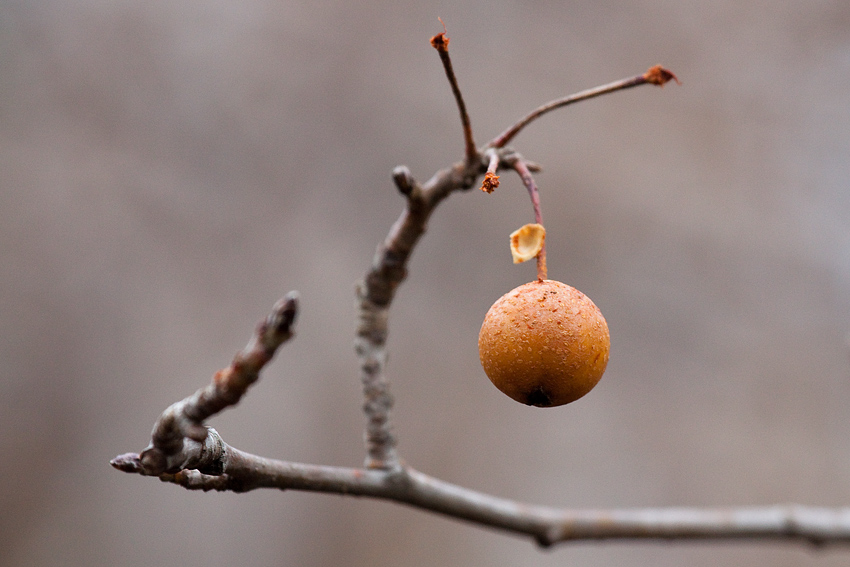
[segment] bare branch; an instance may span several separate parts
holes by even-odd
[[[235,356],[230,366],[216,373],[211,383],[185,399],[172,405],[163,412],[153,427],[151,443],[140,455],[140,465],[144,474],[157,475],[167,471],[173,472],[185,468],[196,468],[198,460],[216,450],[216,442],[202,422],[226,408],[237,404],[250,386],[258,379],[260,370],[271,360],[279,346],[293,336],[293,328],[298,308],[298,292],[291,292],[277,303],[269,316],[259,324],[247,346]]]
[[[542,546],[550,546],[556,543],[610,539],[631,540],[778,540],[796,541],[818,545],[850,543],[850,508],[835,509],[786,505],[721,509],[677,508],[616,509],[608,510],[572,510],[533,505],[496,497],[445,482],[406,466],[389,469],[356,469],[286,462],[263,458],[240,451],[221,441],[220,474],[213,475],[194,470],[184,470],[174,474],[161,474],[159,479],[193,490],[209,490],[243,492],[259,488],[289,489],[369,497],[389,500],[501,530],[531,537]],[[113,466],[129,472],[127,464],[137,456],[130,454],[116,458]]]
[[[656,65],[643,74],[638,76],[613,82],[605,85],[585,90],[563,98],[554,100],[539,107],[520,120],[486,145],[487,147],[502,148],[512,140],[523,128],[536,119],[553,110],[581,101],[586,100],[610,93],[646,84],[652,84],[660,86],[671,80],[679,81],[672,72],[660,66]]]

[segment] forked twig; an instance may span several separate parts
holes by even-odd
[[[277,303],[269,316],[258,325],[254,334],[246,347],[235,356],[230,366],[216,373],[211,383],[187,398],[172,405],[163,412],[155,424],[151,436],[151,443],[139,456],[140,471],[143,475],[154,475],[202,466],[204,458],[210,458],[219,446],[204,424],[206,420],[228,407],[236,405],[247,390],[259,377],[259,372],[272,358],[281,344],[290,339],[294,333],[293,328],[298,309],[298,292],[291,292]],[[112,464],[123,471],[125,463],[118,458],[120,462]]]

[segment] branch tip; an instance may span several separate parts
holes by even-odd
[[[482,182],[481,190],[487,193],[492,193],[495,189],[499,187],[499,176],[491,172],[487,172],[483,181]]]
[[[411,196],[416,188],[416,183],[408,167],[403,165],[393,168],[392,176],[394,183],[401,194],[407,197]]]
[[[485,176],[482,182],[481,190],[489,194],[493,192],[499,185],[499,177],[496,173],[500,163],[500,159],[499,152],[492,148],[488,148],[483,155],[488,164]]]
[[[655,65],[647,70],[643,75],[643,79],[648,83],[653,84],[658,86],[662,86],[671,80],[675,81],[679,86],[681,83],[675,74],[671,71],[659,65]]]
[[[439,51],[443,52],[447,52],[450,40],[447,35],[447,30],[445,24],[442,19],[438,17],[438,19],[442,25],[444,30],[443,32],[439,33],[431,38],[430,42],[433,47]]]
[[[269,323],[274,330],[276,334],[290,334],[298,315],[300,294],[297,291],[293,290],[275,304],[273,311],[269,319]]]
[[[117,456],[110,461],[110,465],[114,467],[114,468],[123,472],[132,473],[138,473],[141,469],[141,464],[139,454],[135,453],[127,453]]]
[[[444,32],[441,32],[431,38],[430,42],[432,46],[436,49],[441,52],[448,52],[448,46],[450,40]]]

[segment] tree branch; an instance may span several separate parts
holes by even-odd
[[[471,189],[479,175],[491,173],[489,189],[497,187],[496,171],[505,166],[517,170],[533,197],[534,182],[529,172],[539,169],[504,146],[527,124],[554,108],[641,84],[663,84],[676,76],[657,65],[642,76],[582,92],[540,107],[485,146],[482,152],[475,150],[466,113],[449,65],[447,71],[461,111],[466,143],[466,160],[440,171],[421,187],[404,166],[395,169],[392,177],[406,201],[406,207],[377,250],[371,266],[357,290],[361,310],[356,342],[365,396],[367,468],[357,469],[286,462],[252,455],[229,446],[214,429],[203,426],[205,420],[239,401],[281,344],[290,338],[298,308],[297,293],[290,293],[257,328],[248,345],[234,357],[232,365],[216,374],[211,384],[165,410],[155,424],[150,445],[141,454],[129,453],[115,457],[110,464],[121,471],[149,476],[193,490],[245,492],[259,488],[289,489],[380,498],[529,537],[546,547],[560,542],[611,539],[739,540],[744,539],[793,540],[817,545],[850,543],[850,508],[818,508],[793,505],[720,509],[668,508],[593,510],[560,509],[521,503],[460,487],[429,476],[401,463],[390,428],[389,413],[392,403],[385,374],[388,311],[399,285],[406,278],[408,261],[435,208],[454,191]]]
[[[289,489],[384,499],[532,538],[539,544],[546,547],[557,543],[611,539],[630,540],[723,540],[772,539],[794,541],[818,545],[850,543],[850,508],[834,509],[792,505],[714,509],[688,508],[662,508],[591,510],[561,509],[527,504],[496,497],[445,482],[406,466],[399,466],[392,469],[356,469],[287,462],[264,458],[240,451],[221,441],[220,474],[205,474],[200,470],[186,470],[158,475],[162,481],[177,484],[191,490],[244,492],[260,488]],[[113,466],[127,472],[143,472],[137,455],[129,454],[114,459]]]

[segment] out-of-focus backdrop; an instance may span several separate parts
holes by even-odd
[[[489,384],[477,360],[477,333],[484,314],[495,298],[534,277],[534,265],[511,265],[507,235],[533,216],[517,176],[505,174],[498,192],[454,194],[435,214],[392,311],[389,373],[396,402],[392,421],[405,460],[426,473],[497,495],[558,507],[799,504],[850,505],[850,160],[850,4],[842,0],[562,2],[124,1],[9,0],[0,9],[0,564],[20,566],[205,565],[407,565],[839,566],[850,562],[850,551],[761,544],[576,544],[541,552],[530,541],[388,503],[298,492],[196,493],[111,469],[109,458],[145,447],[151,426],[163,408],[199,388],[245,344],[256,322],[291,288],[303,295],[297,334],[239,406],[212,420],[225,439],[244,450],[289,460],[358,467],[363,462],[361,396],[353,348],[354,285],[403,205],[389,178],[394,165],[407,164],[420,181],[460,158],[463,146],[456,107],[429,38],[447,25],[453,60],[480,144],[542,102],[663,64],[678,73],[683,86],[643,87],[561,110],[523,131],[513,146],[545,167],[538,177],[547,227],[550,276],[585,291],[607,316],[613,343],[608,373],[589,396],[570,406],[541,410],[516,404]]]

